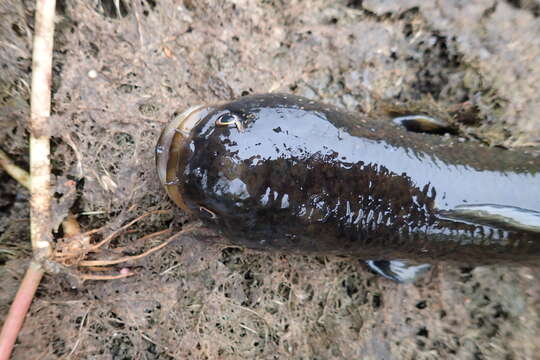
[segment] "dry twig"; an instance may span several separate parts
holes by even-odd
[[[176,238],[173,236],[168,239],[160,244],[138,255],[128,256],[122,257],[117,259],[109,260],[84,260],[78,263],[79,266],[104,266],[117,264],[125,262],[139,259],[145,257],[158,250],[162,248]],[[170,229],[166,229],[146,236],[144,238],[148,239],[167,233],[171,231]]]
[[[8,157],[6,153],[0,150],[0,166],[12,177],[23,186],[27,189],[30,189],[30,176],[28,172],[14,164],[12,160]]]
[[[50,157],[49,127],[48,122],[50,117],[51,101],[52,59],[55,9],[56,0],[36,0],[36,28],[34,37],[33,54],[31,104],[30,131],[30,167],[31,181],[30,185],[31,197],[31,238],[34,257],[38,261],[49,257],[52,249],[51,242],[52,236],[50,226],[51,211],[50,170]]]
[[[100,281],[107,280],[114,280],[129,277],[135,275],[135,273],[131,272],[125,272],[127,273],[122,273],[115,275],[107,275],[87,274],[83,274],[79,275],[82,280],[102,280]]]
[[[166,212],[167,211],[157,210],[156,211],[152,211],[144,214],[131,221],[130,222],[114,232],[98,243],[89,248],[88,251],[95,251],[97,250],[123,232],[137,222],[149,215],[153,214]]]
[[[127,256],[112,260],[84,260],[77,263],[77,265],[96,272],[104,270],[111,270],[108,266],[118,264],[143,258],[159,250],[180,237],[193,232],[200,228],[201,224],[197,222],[189,225],[184,229],[178,233],[171,236],[160,244],[151,248],[148,250],[140,254],[131,256]],[[118,274],[108,275],[104,275],[92,273],[81,273],[77,275],[81,280],[111,280],[118,279],[135,275],[135,273],[126,268],[122,268]],[[146,236],[142,238],[147,240],[154,237],[168,233],[172,230],[166,229]]]
[[[0,333],[0,360],[6,360],[10,357],[14,344],[31,302],[43,275],[41,261],[47,259],[52,253],[50,223],[51,214],[50,169],[50,151],[48,121],[50,116],[51,96],[52,64],[53,38],[54,32],[55,0],[36,0],[35,31],[33,49],[31,107],[30,128],[30,169],[31,177],[30,182],[31,204],[31,237],[33,252],[33,259],[22,282]]]

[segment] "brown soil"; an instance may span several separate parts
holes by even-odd
[[[332,103],[352,111],[371,111],[379,102],[434,103],[445,109],[465,104],[474,114],[470,133],[488,143],[516,147],[540,143],[540,4],[537,0],[507,1],[479,0],[461,2],[341,0],[337,1],[120,0],[118,10],[113,0],[59,1],[54,59],[53,136],[53,163],[55,179],[55,228],[71,208],[86,230],[106,225],[106,234],[148,210],[171,209],[170,215],[152,215],[110,246],[128,246],[131,254],[160,243],[158,239],[140,245],[134,239],[169,226],[177,230],[187,221],[165,196],[154,170],[153,149],[160,130],[173,114],[195,104],[234,98],[245,94],[285,91]],[[532,359],[540,355],[540,270],[527,268],[490,267],[460,268],[439,263],[428,277],[413,285],[399,285],[371,274],[354,259],[291,256],[225,248],[186,237],[149,257],[129,265],[140,275],[118,281],[78,283],[64,272],[45,277],[15,348],[13,359],[173,359],[260,358],[322,359],[343,358],[384,359]],[[0,146],[22,166],[26,166],[33,0],[0,2]],[[29,258],[28,193],[0,170],[0,314],[4,317]],[[68,179],[76,182],[76,194],[70,189]]]

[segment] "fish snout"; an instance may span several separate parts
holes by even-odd
[[[183,181],[179,174],[178,169],[185,152],[185,148],[191,139],[193,130],[210,112],[210,107],[203,105],[198,105],[189,108],[171,120],[162,131],[155,148],[155,159],[158,176],[168,195],[174,203],[186,212],[192,212],[183,199]]]

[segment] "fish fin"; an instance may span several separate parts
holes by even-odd
[[[484,225],[502,228],[509,230],[516,230],[527,231],[536,233],[540,233],[540,212],[513,206],[509,206],[493,204],[465,204],[456,206],[454,209],[441,211],[439,213],[439,218],[455,221],[467,222],[476,225]]]
[[[396,117],[393,120],[394,123],[404,127],[408,131],[422,133],[426,133],[443,135],[447,133],[452,134],[457,134],[456,130],[449,124],[445,122],[435,118],[425,115],[409,115]]]
[[[366,262],[370,269],[371,269],[382,276],[400,283],[412,283],[427,271],[432,266],[429,264],[416,264],[409,262],[406,260],[367,260]]]

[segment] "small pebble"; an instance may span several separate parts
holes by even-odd
[[[96,70],[90,70],[88,73],[88,77],[92,79],[93,79],[97,78],[98,74]]]

